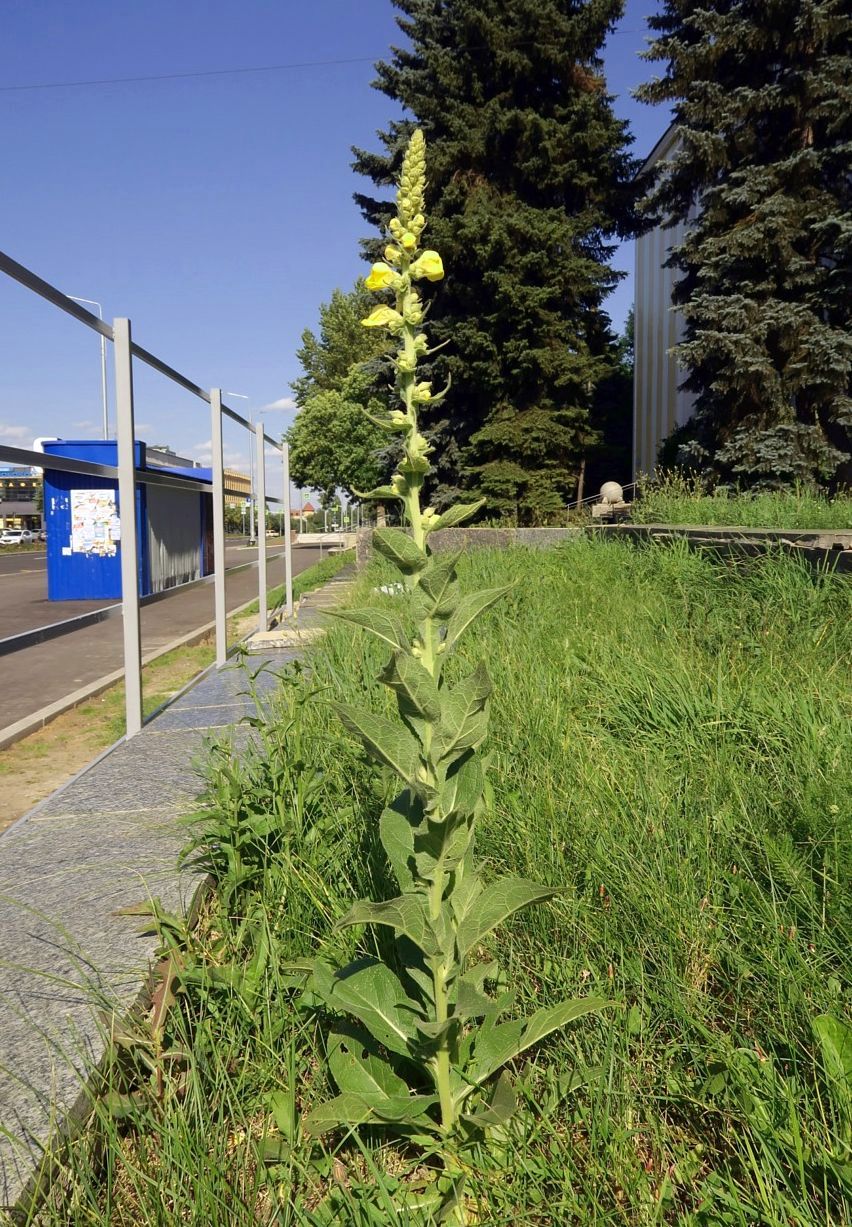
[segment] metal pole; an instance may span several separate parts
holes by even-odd
[[[267,541],[265,528],[266,496],[265,488],[264,429],[262,421],[258,421],[255,426],[257,471],[257,490],[258,514],[257,518],[259,614],[259,632],[266,632],[268,628],[267,599]]]
[[[139,556],[135,480],[135,446],[131,328],[129,319],[119,318],[113,324],[117,426],[117,446],[118,490],[121,537],[120,543],[126,720],[126,739],[138,734],[142,727],[141,637],[138,560]]]
[[[249,540],[250,542],[256,539],[255,525],[256,521],[255,514],[255,497],[256,493],[255,476],[254,453],[250,443],[250,490],[249,513],[250,518],[249,525]],[[251,429],[256,429],[250,415],[248,419]]]
[[[101,371],[102,399],[102,423],[104,440],[109,439],[107,379],[106,338],[100,333]],[[97,307],[99,319],[103,320],[103,307],[98,301],[71,295],[66,295],[70,300]]]
[[[290,617],[293,612],[293,593],[291,523],[290,500],[290,477],[289,444],[285,441],[282,447],[283,475],[283,503],[285,510],[285,612]]]
[[[227,631],[225,547],[224,488],[222,419],[222,390],[214,387],[210,394],[211,411],[213,536],[214,542],[214,608],[216,655],[216,663],[219,668],[227,662]]]
[[[102,334],[100,338],[101,352],[102,395],[103,436],[104,440],[109,439],[108,403],[107,392],[107,369],[106,346],[106,339]]]

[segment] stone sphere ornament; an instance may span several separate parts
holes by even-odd
[[[616,482],[610,481],[604,483],[600,490],[600,496],[603,503],[611,505],[619,504],[624,502],[624,492],[622,487]]]

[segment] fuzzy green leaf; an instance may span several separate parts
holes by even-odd
[[[845,1021],[828,1014],[822,1014],[812,1019],[812,1027],[820,1046],[824,1067],[831,1081],[836,1100],[842,1107],[844,1115],[852,1119],[852,1026]]]
[[[408,640],[402,622],[396,614],[373,608],[365,609],[330,609],[325,611],[328,615],[353,624],[362,628],[388,644],[396,651],[408,649]]]
[[[485,504],[487,499],[483,498],[472,504],[457,504],[441,514],[432,525],[430,531],[434,531],[454,527],[473,517]]]
[[[372,538],[374,548],[392,562],[405,574],[413,574],[425,568],[429,559],[407,532],[398,528],[385,527],[375,529]]]
[[[446,815],[471,815],[476,811],[482,796],[484,784],[484,777],[480,758],[472,753],[453,764],[441,789],[440,799],[442,812]]]
[[[487,609],[512,590],[512,584],[496,589],[489,589],[467,595],[461,601],[449,620],[445,644],[448,652],[468,627]]]
[[[470,676],[452,689],[443,693],[440,702],[440,723],[436,731],[434,747],[435,756],[440,759],[474,748],[481,743],[487,732],[487,719],[486,704],[492,690],[492,685],[484,664],[480,662]]]
[[[358,1094],[350,1092],[338,1096],[307,1113],[303,1119],[303,1127],[310,1136],[318,1136],[339,1127],[355,1127],[369,1122],[410,1124],[416,1122],[420,1128],[434,1129],[434,1122],[425,1114],[438,1102],[434,1096],[387,1096],[376,1094]]]
[[[430,556],[428,567],[418,576],[419,582],[414,596],[413,613],[418,621],[428,618],[445,619],[451,616],[461,600],[460,589],[456,575],[456,567],[462,551],[453,551],[436,557]]]
[[[375,1094],[385,1096],[408,1095],[408,1087],[404,1081],[394,1070],[386,1058],[382,1056],[374,1038],[368,1033],[355,1025],[339,1022],[333,1028],[328,1039],[327,1056],[330,1070],[341,1093]]]
[[[407,783],[413,783],[419,760],[419,752],[417,744],[406,729],[391,721],[364,709],[339,704],[334,707],[344,725],[361,740],[365,747],[377,760],[390,767]]]
[[[597,1012],[613,1004],[606,1000],[592,997],[568,1001],[539,1011],[527,1019],[515,1020],[489,1027],[483,1027],[475,1037],[472,1063],[466,1072],[472,1084],[480,1084],[508,1062],[553,1032],[589,1013]]]
[[[420,662],[406,652],[397,652],[380,674],[380,680],[395,692],[398,699],[401,716],[409,718],[413,717],[432,722],[437,721],[441,713],[441,705],[437,685],[432,676]]]
[[[315,991],[330,1007],[350,1014],[357,1018],[377,1041],[390,1051],[409,1057],[409,1043],[416,1035],[415,1022],[420,1007],[407,996],[398,978],[385,964],[373,959],[364,959],[336,973],[319,959],[316,964],[313,981]]]
[[[428,915],[428,904],[425,895],[407,894],[388,901],[376,903],[366,900],[359,901],[349,910],[339,923],[341,927],[363,924],[384,925],[409,938],[429,958],[439,953],[439,946]]]
[[[548,899],[557,893],[554,889],[519,877],[505,877],[489,884],[472,903],[469,912],[459,923],[457,938],[460,956],[463,957],[494,928],[516,912],[534,903]]]
[[[383,485],[374,488],[368,492],[363,492],[353,489],[353,492],[360,501],[376,499],[401,499],[401,494],[390,485]]]
[[[414,841],[415,829],[423,820],[423,807],[418,797],[409,789],[405,789],[383,812],[380,819],[380,838],[394,873],[401,889],[406,890],[414,883],[410,864],[414,856]]]
[[[498,1080],[493,1093],[490,1104],[473,1114],[463,1114],[463,1119],[469,1124],[482,1129],[497,1127],[506,1124],[514,1114],[517,1108],[517,1099],[508,1074],[504,1071]]]

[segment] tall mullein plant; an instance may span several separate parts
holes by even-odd
[[[398,722],[356,707],[339,706],[340,717],[373,757],[400,777],[403,789],[380,818],[380,837],[401,893],[385,902],[358,901],[341,923],[387,926],[394,934],[386,960],[366,957],[338,971],[318,960],[313,977],[313,992],[339,1016],[328,1042],[329,1069],[341,1093],[306,1116],[306,1128],[317,1134],[342,1126],[385,1125],[427,1147],[442,1160],[444,1173],[432,1194],[443,1200],[447,1221],[466,1222],[461,1187],[464,1149],[510,1118],[517,1104],[505,1066],[552,1031],[606,1003],[592,998],[563,1002],[522,1018],[506,1018],[515,995],[493,989],[501,979],[498,965],[482,954],[494,928],[521,909],[552,896],[551,888],[513,876],[485,883],[474,861],[475,828],[484,807],[485,781],[480,747],[486,736],[491,683],[484,663],[452,687],[443,681],[443,664],[470,624],[509,590],[505,587],[461,595],[455,571],[460,551],[430,555],[429,533],[464,522],[481,504],[458,505],[440,514],[420,501],[431,449],[417,425],[418,404],[436,399],[428,382],[417,381],[418,361],[429,353],[423,329],[424,308],[415,283],[444,277],[438,252],[420,249],[424,227],[425,149],[423,133],[416,131],[406,153],[384,262],[374,265],[366,284],[371,290],[392,290],[396,304],[377,306],[363,325],[387,328],[398,342],[396,386],[401,404],[380,425],[401,437],[402,456],[390,485],[370,492],[371,497],[400,500],[409,530],[386,527],[373,532],[373,546],[396,566],[405,581],[404,609],[345,610],[336,615],[382,639],[393,653],[379,677],[397,696]]]

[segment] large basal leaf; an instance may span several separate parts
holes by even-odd
[[[408,640],[402,622],[397,615],[383,610],[369,608],[367,609],[330,609],[325,611],[328,615],[353,624],[364,629],[389,645],[396,651],[407,650]]]
[[[457,504],[451,507],[441,514],[432,526],[431,531],[454,527],[473,517],[485,504],[486,500],[483,498],[472,504]]]
[[[332,1028],[327,1045],[327,1057],[330,1070],[340,1092],[388,1096],[408,1095],[409,1089],[406,1083],[395,1071],[381,1052],[375,1040],[368,1032],[354,1024],[339,1022]]]
[[[489,884],[473,902],[468,913],[461,919],[457,935],[460,957],[464,956],[494,928],[516,912],[532,904],[550,898],[557,892],[553,889],[520,877],[506,877]]]
[[[539,1042],[548,1035],[587,1014],[597,1012],[613,1004],[606,1000],[592,997],[564,1002],[539,1011],[527,1019],[515,1020],[483,1028],[475,1038],[472,1061],[467,1072],[472,1083],[479,1084],[486,1080],[505,1064]]]
[[[852,1025],[827,1013],[816,1017],[812,1021],[812,1027],[819,1043],[826,1072],[831,1080],[833,1096],[845,1117],[852,1123]]]
[[[412,574],[422,570],[427,565],[428,557],[407,532],[398,528],[385,527],[375,529],[372,538],[373,547],[397,566],[399,570],[406,574]]]
[[[481,743],[487,732],[486,704],[492,690],[492,685],[484,664],[480,662],[473,673],[450,690],[443,692],[440,698],[440,722],[436,731],[434,749],[436,757],[443,759],[476,747]]]
[[[410,1056],[409,1041],[416,1037],[415,1019],[419,1012],[418,1004],[408,997],[398,978],[386,965],[374,959],[364,959],[335,973],[325,964],[317,960],[313,982],[316,993],[333,1009],[350,1014],[359,1020],[376,1040],[389,1050],[403,1056]]]
[[[409,789],[405,789],[383,812],[380,818],[380,838],[401,890],[405,890],[413,884],[411,865],[414,855],[414,844],[415,830],[423,820],[423,808],[420,799]]]
[[[409,718],[413,717],[432,722],[439,719],[441,712],[441,704],[437,685],[431,674],[417,659],[405,652],[397,652],[388,663],[380,675],[380,680],[397,694],[401,715]]]
[[[512,584],[501,588],[485,590],[467,595],[461,601],[449,620],[445,642],[447,652],[455,644],[467,628],[487,609],[512,590]]]
[[[375,758],[395,771],[406,783],[413,784],[419,761],[419,750],[416,742],[406,729],[398,724],[364,709],[338,704],[335,709],[345,726],[361,740],[365,747]]]
[[[416,1122],[420,1128],[434,1130],[435,1125],[426,1114],[438,1102],[435,1096],[395,1096],[391,1097],[375,1094],[358,1094],[350,1092],[341,1095],[313,1109],[303,1117],[303,1127],[310,1136],[318,1136],[340,1127],[352,1128],[369,1123],[397,1123],[409,1125]]]
[[[356,902],[339,923],[341,927],[359,924],[375,924],[389,927],[399,934],[408,937],[428,958],[440,953],[437,938],[428,916],[428,903],[425,896],[411,893],[388,901],[376,903],[366,900]]]

